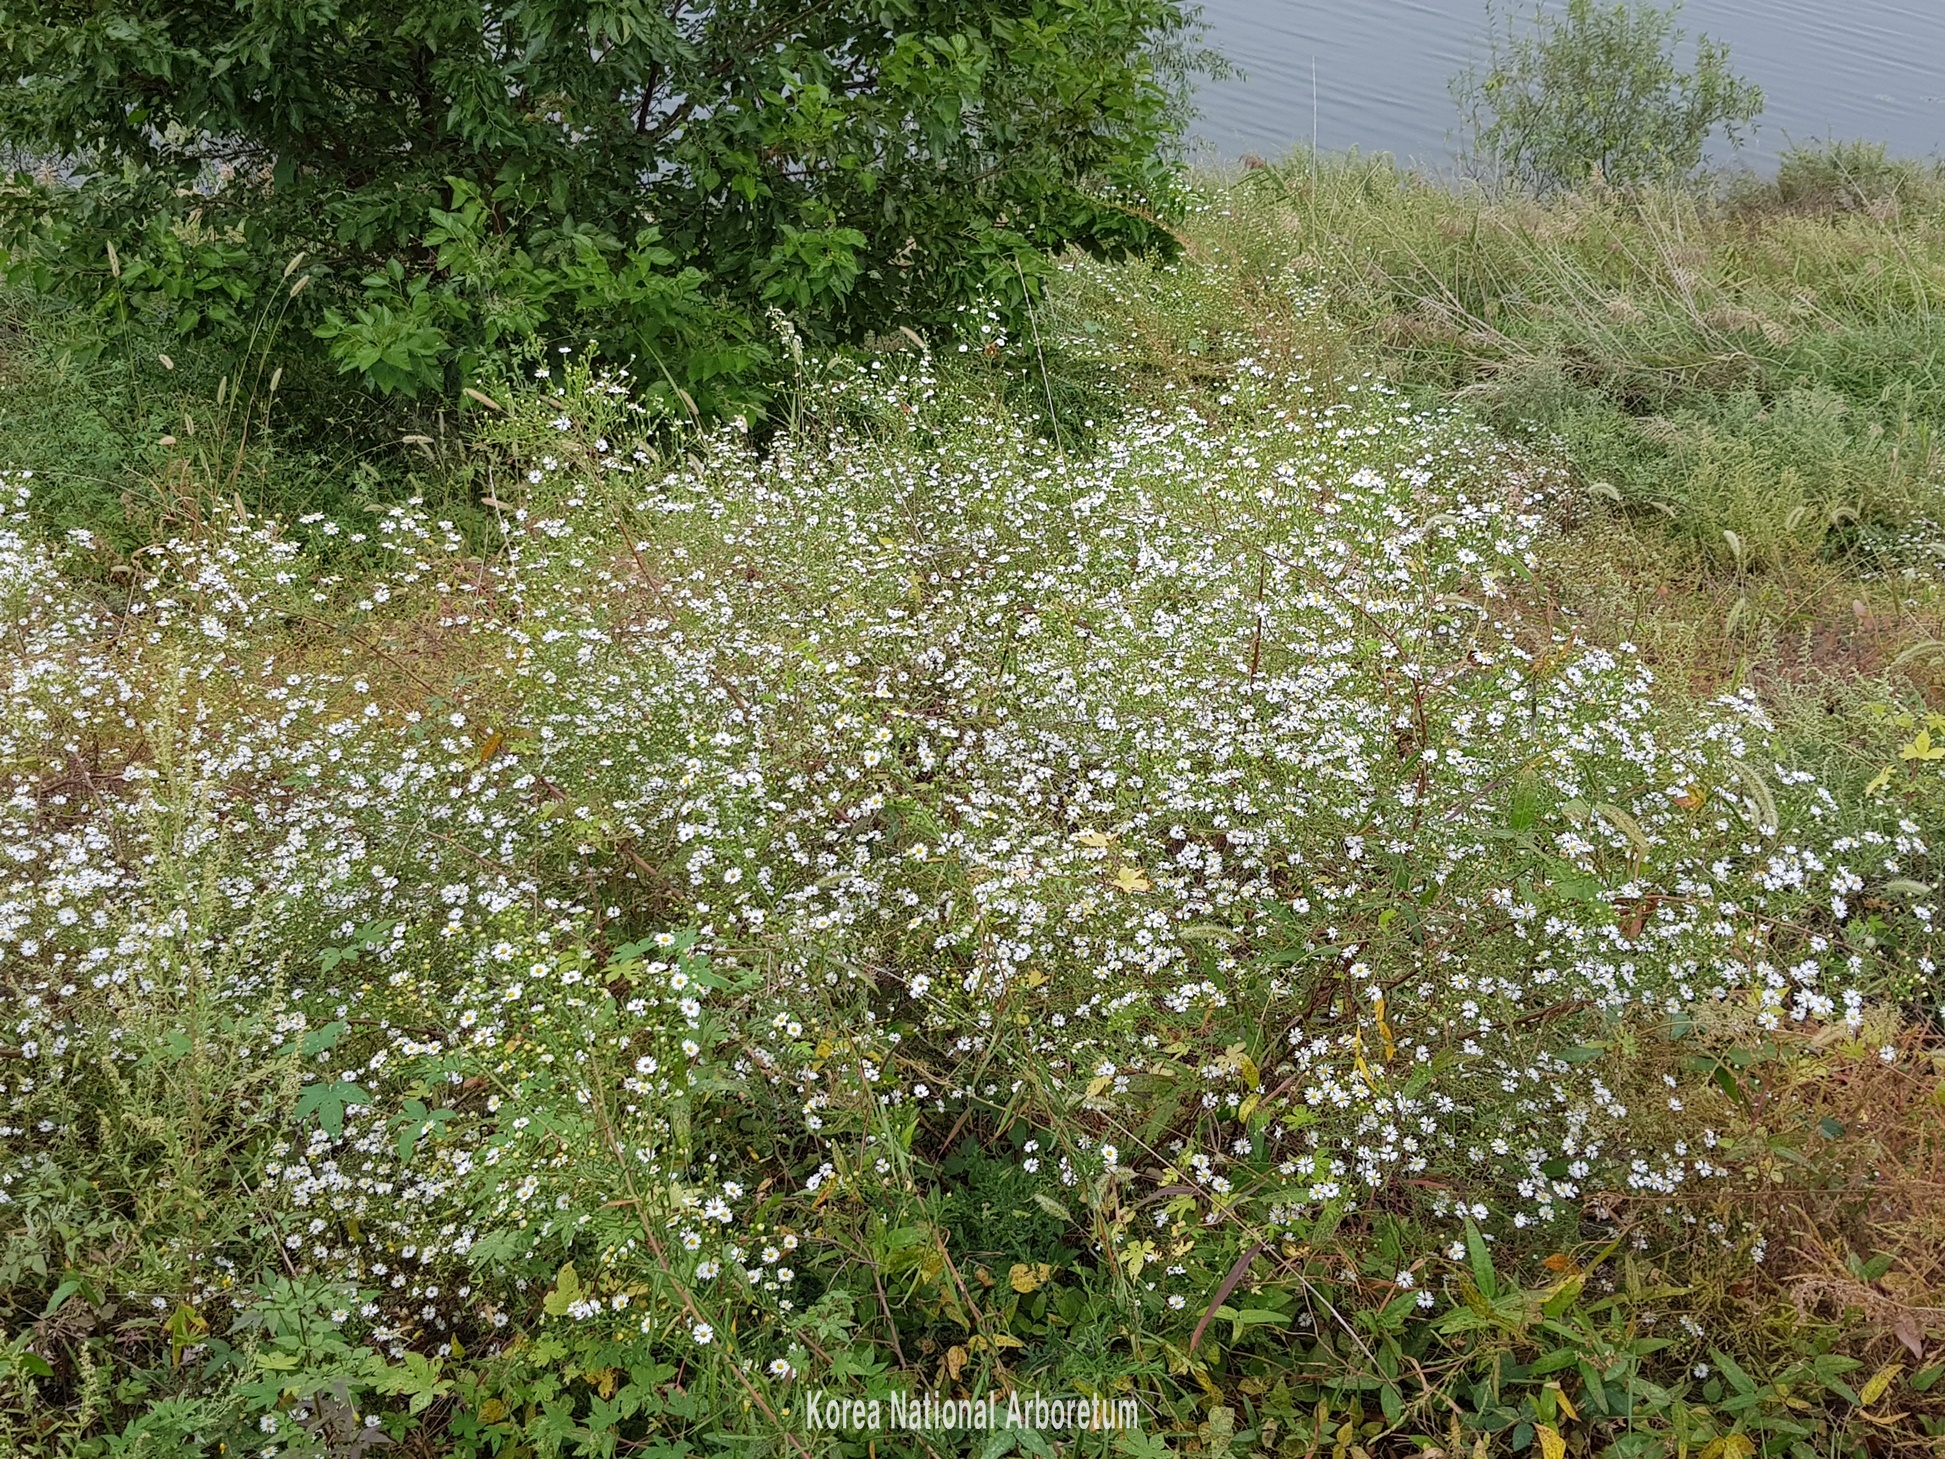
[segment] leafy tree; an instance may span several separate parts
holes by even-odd
[[[0,0],[0,140],[18,153],[65,158],[58,170],[15,175],[0,201],[10,277],[63,291],[105,316],[146,317],[240,341],[280,310],[325,341],[338,365],[388,393],[455,387],[510,341],[588,340],[704,410],[747,393],[764,354],[762,314],[775,307],[827,342],[942,321],[973,296],[1022,302],[1050,252],[1072,245],[1110,254],[1170,245],[1151,203],[1168,189],[1166,157],[1182,118],[1180,79],[1192,32],[1181,0],[84,0]]]
[[[1488,59],[1455,77],[1451,87],[1463,114],[1473,162],[1490,176],[1543,194],[1579,186],[1597,178],[1618,186],[1690,178],[1701,165],[1706,144],[1718,128],[1735,145],[1763,108],[1762,90],[1730,72],[1727,46],[1699,37],[1692,70],[1683,70],[1678,57],[1686,36],[1675,24],[1681,6],[1570,0],[1561,8],[1536,5],[1520,29],[1521,13],[1488,2]]]

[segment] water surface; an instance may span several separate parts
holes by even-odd
[[[1457,112],[1445,85],[1450,76],[1484,54],[1485,8],[1479,0],[1203,0],[1210,42],[1247,76],[1203,85],[1196,141],[1223,160],[1251,153],[1272,157],[1313,137],[1325,150],[1385,151],[1432,168],[1449,168]],[[1897,155],[1930,156],[1945,148],[1945,0],[1690,0],[1678,21],[1692,38],[1699,31],[1730,45],[1733,69],[1765,88],[1767,106],[1754,139],[1735,159],[1764,168],[1790,143],[1829,137],[1886,142]]]

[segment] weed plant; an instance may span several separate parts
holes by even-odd
[[[809,1392],[1026,1391],[1139,1400],[1147,1420],[1119,1452],[1406,1452],[1827,1453],[1877,1432],[1916,1445],[1938,1429],[1927,1265],[1876,1246],[1829,1247],[1848,1286],[1775,1240],[1765,1214],[1789,1201],[1816,1214],[1790,1227],[1868,1243],[1891,1201],[1914,1233],[1928,1146],[1852,1129],[1856,1090],[1911,1112],[1939,1098],[1937,1047],[1909,1019],[1938,1001],[1933,854],[1921,809],[1944,777],[1922,713],[1885,731],[1907,751],[1869,794],[1838,796],[1780,740],[1754,692],[1669,696],[1632,644],[1591,642],[1542,607],[1560,476],[1456,411],[1418,408],[1376,374],[1318,358],[1327,297],[1259,273],[1268,323],[1193,334],[1160,323],[1195,276],[1140,271],[1094,286],[1101,340],[1151,330],[1152,352],[1083,457],[1015,420],[984,360],[1010,347],[989,318],[957,348],[805,364],[794,428],[759,454],[738,427],[674,438],[615,381],[563,362],[499,394],[491,550],[420,502],[347,517],[258,515],[215,493],[108,595],[81,542],[36,534],[19,473],[0,568],[9,631],[0,977],[6,984],[2,1421],[17,1453],[357,1454],[384,1438],[430,1453],[942,1452],[1046,1447],[1048,1436],[806,1432]],[[1202,391],[1172,390],[1155,364],[1184,354],[1223,362]]]

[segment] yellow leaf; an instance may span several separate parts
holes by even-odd
[[[1237,1115],[1238,1120],[1246,1123],[1259,1105],[1261,1097],[1260,1093],[1253,1093],[1244,1100],[1238,1110]]]
[[[969,1361],[969,1352],[964,1346],[954,1345],[948,1349],[945,1362],[949,1377],[953,1381],[957,1381]]]
[[[1132,893],[1140,893],[1152,890],[1152,884],[1138,867],[1124,866],[1118,870],[1113,879],[1113,883],[1118,889]]]
[[[1886,765],[1865,787],[1865,795],[1874,795],[1886,788],[1892,779],[1895,767]]]
[[[1881,1367],[1859,1390],[1860,1405],[1867,1406],[1874,1403],[1881,1398],[1904,1369],[1903,1362],[1894,1361]]]
[[[1931,739],[1929,728],[1919,730],[1913,741],[1902,747],[1899,756],[1906,761],[1928,761],[1945,760],[1945,746],[1934,746]]]
[[[1361,1031],[1354,1036],[1354,1067],[1368,1085],[1375,1088],[1377,1081],[1364,1056]]]
[[[508,1410],[503,1401],[497,1397],[488,1399],[481,1407],[479,1413],[480,1420],[489,1424],[498,1422],[507,1416]]]
[[[1110,845],[1113,838],[1108,834],[1096,831],[1091,831],[1078,834],[1074,839],[1081,845],[1096,848],[1104,848]]]
[[[1534,1427],[1539,1443],[1543,1459],[1563,1459],[1566,1454],[1566,1442],[1553,1426],[1541,1424]]]
[[[1568,1419],[1578,1421],[1580,1416],[1575,1408],[1564,1392],[1557,1385],[1553,1385],[1555,1393],[1555,1399],[1558,1406]]]
[[[1034,1264],[1014,1263],[1009,1270],[1009,1284],[1016,1293],[1027,1294],[1037,1290],[1051,1278],[1053,1268],[1047,1263]]]

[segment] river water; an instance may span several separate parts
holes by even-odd
[[[1313,138],[1325,150],[1383,151],[1433,170],[1450,170],[1457,113],[1446,79],[1484,54],[1485,12],[1482,0],[1203,0],[1209,42],[1246,76],[1206,83],[1198,91],[1197,150],[1228,161],[1250,153],[1272,158]],[[1767,168],[1787,145],[1825,138],[1880,140],[1901,156],[1930,156],[1945,148],[1945,0],[1690,0],[1679,17],[1683,29],[1729,43],[1732,69],[1763,87],[1767,104],[1755,138],[1733,157],[1718,145],[1711,160]]]

